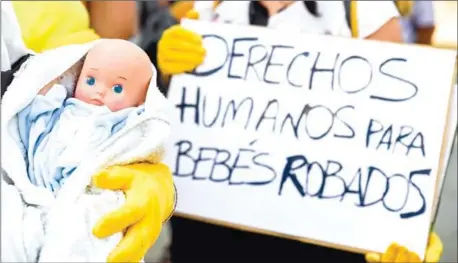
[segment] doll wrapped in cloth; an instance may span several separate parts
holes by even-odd
[[[21,68],[11,85],[2,100],[2,187],[1,191],[2,213],[2,261],[29,262],[104,262],[121,238],[121,233],[104,239],[98,239],[92,235],[92,228],[103,215],[120,207],[124,202],[123,192],[96,189],[90,185],[92,175],[104,168],[114,165],[148,161],[155,163],[161,161],[165,141],[170,132],[169,114],[171,107],[155,85],[156,72],[146,54],[138,47],[128,41],[103,39],[82,45],[70,45],[36,55]]]

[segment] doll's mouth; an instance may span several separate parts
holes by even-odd
[[[104,105],[102,101],[98,99],[94,99],[90,102],[94,105],[100,106]]]

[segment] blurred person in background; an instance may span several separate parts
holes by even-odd
[[[153,64],[157,66],[157,43],[166,29],[178,23],[178,21],[172,14],[169,8],[171,3],[167,0],[161,0],[159,1],[142,1],[138,2],[139,8],[139,33],[135,41],[148,55]],[[166,88],[167,84],[163,78],[158,73],[157,80],[158,86],[161,92],[165,95],[166,93]]]
[[[413,43],[427,45],[431,45],[432,38],[435,28],[434,12],[433,5],[433,1],[423,1],[417,0],[413,2],[413,8],[411,14],[401,19],[401,23],[403,27],[404,34],[404,38],[405,42],[409,43]]]
[[[287,28],[291,31],[315,34],[325,34],[337,36],[361,38],[375,40],[397,42],[403,42],[401,27],[398,19],[399,15],[395,5],[390,1],[382,2],[354,1],[332,1],[328,2],[308,1],[195,1],[195,6],[202,20],[243,25],[270,26],[270,28],[283,29]],[[166,31],[165,37],[159,42],[158,57],[158,65],[162,72],[167,75],[179,73],[191,70],[201,63],[205,53],[200,43],[192,40],[199,39],[198,35],[187,30],[178,25],[176,25]],[[183,53],[179,49],[175,52],[166,52],[176,49],[174,40],[176,35],[188,41],[176,43],[180,45],[186,44],[201,48]],[[182,58],[172,59],[173,55],[179,52]],[[184,64],[188,67],[183,69]],[[160,48],[163,47],[164,53]]]
[[[27,47],[37,52],[69,44],[74,44],[85,43],[100,38],[118,38],[128,40],[136,34],[138,21],[136,5],[135,1],[12,1],[15,13],[19,23],[24,41]]]
[[[412,1],[328,1],[195,1],[195,10],[191,10],[187,16],[204,20],[242,25],[254,25],[305,33],[330,35],[402,43],[403,37],[398,13],[407,11]],[[369,253],[365,256],[285,239],[241,231],[181,218],[172,218],[173,229],[172,258],[173,263],[196,261],[208,261],[222,259],[234,261],[284,262],[288,261],[301,262],[373,262],[420,262],[420,257],[403,246],[392,244],[384,254]],[[160,33],[158,44],[152,41],[149,45],[157,45],[157,66],[165,77],[191,71],[202,63],[206,53],[201,36],[177,24]],[[433,232],[429,239],[425,261],[430,262],[438,262],[442,251],[441,239]],[[198,243],[195,237],[199,237]]]
[[[139,35],[135,41],[148,55],[153,63],[153,64],[157,65],[157,44],[162,35],[165,30],[174,25],[179,23],[182,18],[185,17],[186,13],[193,8],[194,1],[179,1],[159,0],[157,1],[142,1],[138,2],[139,8]],[[168,79],[162,78],[158,75],[157,83],[160,90],[165,96],[168,84]]]
[[[136,23],[136,3],[132,1],[101,1],[84,3],[76,1],[32,1],[28,2],[20,1],[1,1],[1,30],[2,73],[2,96],[13,79],[15,73],[34,52],[39,52],[65,45],[90,42],[101,37],[108,38],[121,38],[128,39],[135,33]],[[111,167],[94,176],[98,188],[123,191],[126,196],[126,202],[120,209],[103,217],[93,229],[93,234],[98,237],[105,237],[118,232],[124,232],[124,237],[108,258],[108,262],[139,262],[156,240],[161,230],[163,222],[167,221],[174,209],[175,203],[175,191],[172,175],[167,166],[141,163],[129,165]]]

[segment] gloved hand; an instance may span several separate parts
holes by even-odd
[[[92,230],[95,237],[103,238],[122,231],[126,233],[123,238],[116,248],[112,251],[107,260],[109,262],[139,262],[144,256],[149,248],[154,244],[160,233],[163,222],[166,221],[173,211],[175,202],[175,190],[172,175],[167,166],[160,164],[153,164],[142,163],[122,166],[117,166],[106,169],[97,174],[93,178],[93,184],[99,188],[113,190],[121,190],[125,193],[126,199],[125,203],[120,209],[109,214],[103,217]]]
[[[410,251],[406,248],[394,243],[390,245],[385,253],[381,255],[376,253],[370,253],[366,254],[366,261],[370,263],[387,262],[397,262],[402,263],[417,262],[421,262],[420,257],[415,253]],[[436,233],[432,232],[429,237],[428,244],[427,248],[424,262],[432,262],[434,263],[439,262],[443,249],[443,245],[439,237]]]
[[[204,48],[201,36],[191,31],[184,28],[180,25],[175,25],[165,30],[158,44],[158,49],[157,53],[158,67],[162,74],[167,75],[179,74],[192,70],[201,64],[204,60],[206,52]],[[198,12],[191,10],[186,14],[186,18],[191,19],[198,19]]]

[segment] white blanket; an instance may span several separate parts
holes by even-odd
[[[92,175],[102,168],[114,165],[145,161],[159,162],[162,156],[162,146],[169,134],[171,129],[169,121],[171,109],[167,101],[157,88],[154,80],[150,84],[144,107],[144,112],[135,119],[129,122],[118,132],[90,155],[85,157],[75,171],[66,181],[55,197],[50,191],[31,183],[27,175],[26,153],[20,143],[17,114],[33,100],[41,88],[62,74],[81,59],[97,41],[88,44],[66,46],[37,55],[28,61],[20,70],[2,100],[1,118],[2,181],[2,262],[103,262],[120,239],[121,234],[102,240],[97,239],[91,235],[92,227],[102,215],[119,207],[123,201],[123,195],[117,192],[105,191],[87,191]]]

